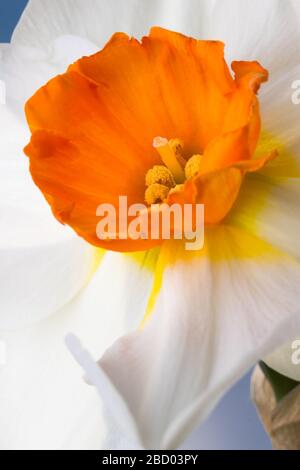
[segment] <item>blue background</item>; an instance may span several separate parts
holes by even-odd
[[[247,374],[243,379],[230,390],[204,424],[198,430],[186,443],[185,447],[199,449],[271,449],[270,442],[257,416],[256,411],[250,400],[249,391],[250,374]],[[27,3],[27,0],[0,0],[0,42],[9,42],[13,30],[21,14]]]
[[[0,0],[0,42],[9,42],[11,35],[16,24],[21,14],[25,7],[28,2],[27,0]]]

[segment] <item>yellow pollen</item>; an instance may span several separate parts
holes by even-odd
[[[200,169],[203,158],[203,156],[199,154],[195,154],[188,160],[185,166],[185,175],[187,179],[190,179],[197,175]]]
[[[198,154],[193,155],[187,162],[183,155],[183,142],[177,138],[168,140],[162,137],[156,137],[153,142],[153,145],[160,155],[164,165],[156,165],[147,172],[145,180],[146,185],[145,200],[148,205],[161,203],[165,201],[169,194],[183,190],[184,182],[188,179],[192,178],[199,172],[203,157],[202,155]]]
[[[177,184],[184,182],[185,178],[185,174],[183,169],[183,165],[179,162],[183,157],[181,156],[182,142],[178,139],[173,139],[169,141],[165,138],[160,137],[156,137],[153,142],[153,145],[160,155],[163,162],[168,168],[171,172]]]
[[[167,187],[171,188],[175,186],[175,181],[173,176],[170,170],[166,167],[162,165],[156,165],[147,172],[145,181],[147,187],[155,183],[156,183],[167,186]]]
[[[145,194],[145,200],[148,205],[161,203],[162,202],[166,199],[170,190],[171,189],[167,186],[162,184],[154,183],[153,183],[146,189]]]

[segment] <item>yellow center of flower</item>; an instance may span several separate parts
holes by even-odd
[[[162,137],[156,137],[153,142],[153,145],[160,155],[164,165],[156,165],[147,172],[145,180],[146,186],[145,197],[145,201],[148,205],[160,203],[165,201],[171,189],[181,186],[184,181],[193,177],[196,176],[200,169],[201,162],[203,158],[202,155],[197,154],[186,160],[183,156],[182,152],[183,148],[183,142],[177,138],[168,140]]]
[[[195,154],[197,155],[193,155],[187,162],[185,166],[185,173],[186,179],[188,179],[192,178],[198,174],[200,170],[201,164],[203,160],[203,156],[199,154]]]
[[[174,187],[176,183],[172,173],[171,172],[166,166],[160,165],[156,165],[148,171],[146,175],[146,180],[145,178],[146,186],[148,187],[155,183],[161,184],[166,186],[170,188]]]
[[[157,183],[153,183],[146,189],[145,194],[145,201],[148,205],[160,203],[164,201],[167,197],[170,190],[171,189],[167,186],[162,184]]]

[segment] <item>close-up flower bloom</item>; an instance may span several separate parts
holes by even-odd
[[[299,233],[300,161],[299,106],[292,100],[295,80],[300,79],[300,5],[298,1],[262,0],[139,0],[30,0],[8,44],[0,44],[0,81],[5,84],[5,104],[0,106],[1,258],[0,340],[5,341],[8,362],[1,370],[1,403],[2,448],[99,449],[177,449],[208,416],[225,393],[259,361],[294,381],[300,381],[300,364],[292,358],[300,333],[300,256]],[[151,226],[155,213],[171,206],[204,205],[204,247],[191,251],[186,249],[185,240],[176,239],[174,222],[171,239],[125,237],[121,219],[116,220],[115,237],[99,238],[97,231],[100,204],[111,204],[118,214],[120,196],[126,196],[129,205],[145,205],[144,217]],[[258,384],[256,397],[262,395]],[[292,401],[288,413],[293,416]]]

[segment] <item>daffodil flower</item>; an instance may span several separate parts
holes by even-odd
[[[31,1],[13,37],[12,45],[2,47],[1,78],[7,85],[7,104],[1,111],[4,155],[3,192],[6,208],[7,241],[2,246],[7,262],[2,321],[5,327],[28,322],[29,314],[34,320],[58,312],[36,326],[3,335],[12,352],[11,365],[4,370],[5,394],[15,390],[8,406],[32,409],[37,402],[42,412],[33,414],[35,424],[44,423],[48,431],[34,435],[32,421],[26,425],[27,415],[15,418],[20,430],[12,445],[43,446],[68,447],[100,445],[105,430],[94,432],[101,419],[93,389],[80,382],[77,369],[61,343],[62,335],[70,330],[78,334],[94,353],[103,355],[97,364],[72,336],[67,339],[69,347],[87,373],[87,378],[97,387],[114,430],[111,447],[126,445],[149,448],[176,448],[208,414],[226,390],[256,362],[299,332],[299,204],[300,186],[298,121],[300,110],[292,101],[292,84],[299,76],[300,31],[299,4],[293,1],[255,0],[192,1],[94,2]],[[117,205],[119,195],[127,195],[129,203],[153,204],[202,203],[205,207],[205,245],[200,251],[186,251],[182,240],[101,240],[96,236],[97,206],[102,203]],[[21,110],[25,103],[31,137],[25,148],[33,180],[41,190],[55,217],[73,230],[55,225],[29,180],[20,152],[29,137]],[[4,418],[9,443],[16,422]],[[54,432],[57,413],[48,413],[57,406],[63,429]],[[133,34],[115,33],[101,51],[98,44],[117,30]],[[89,428],[82,441],[81,427],[88,421]],[[72,427],[80,430],[77,439],[71,436]],[[20,386],[24,397],[18,402]]]

